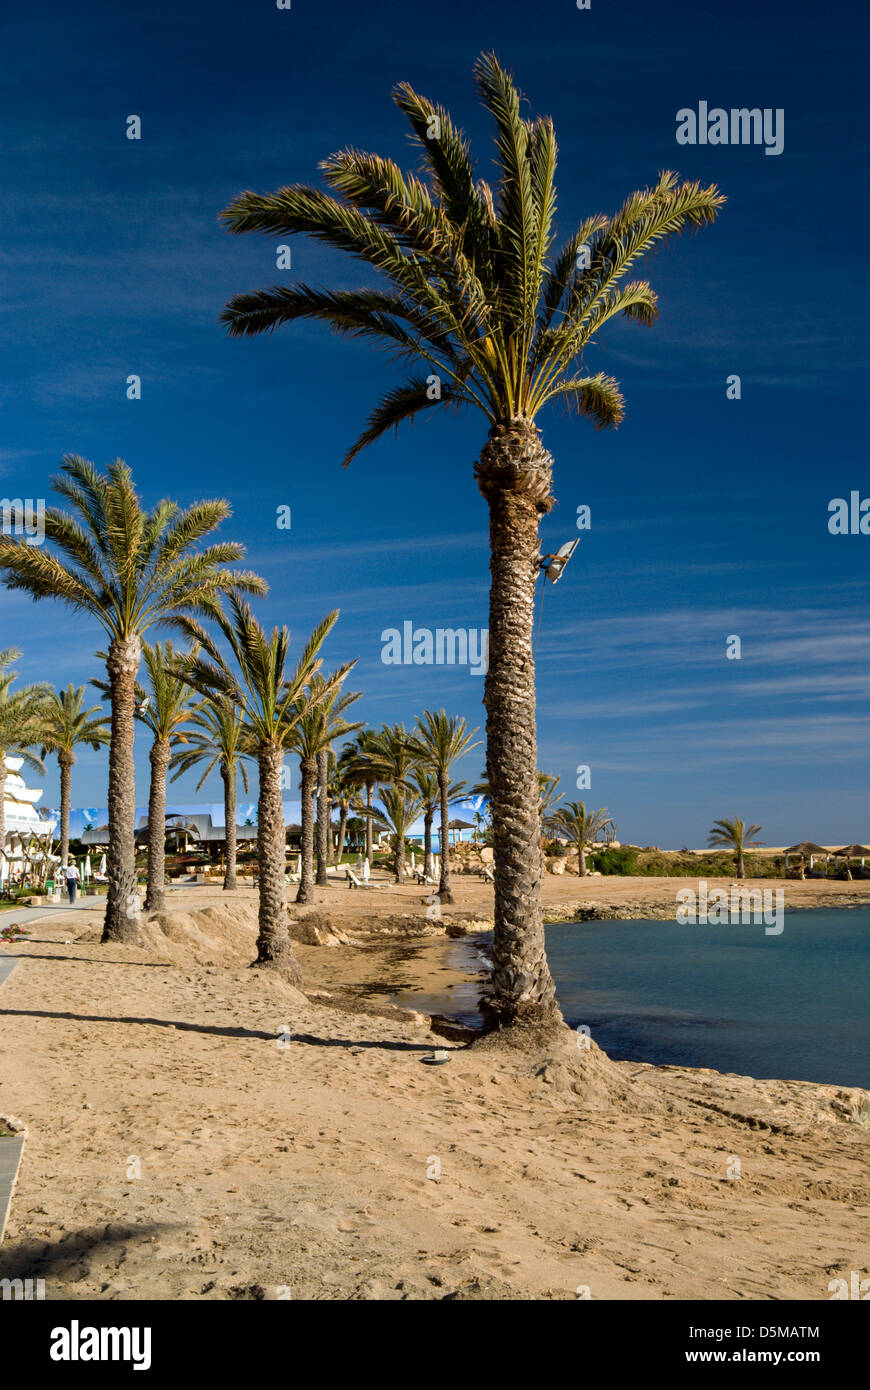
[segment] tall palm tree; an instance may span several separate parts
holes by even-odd
[[[402,422],[434,406],[477,407],[486,419],[489,433],[474,472],[490,513],[491,577],[488,668],[484,697],[487,714],[487,775],[491,784],[496,884],[490,1022],[499,1026],[521,1021],[560,1022],[544,948],[532,634],[535,586],[539,573],[539,520],[553,506],[551,459],[535,421],[547,403],[560,400],[600,428],[616,426],[623,418],[624,400],[613,377],[585,374],[584,352],[607,322],[618,315],[650,325],[657,315],[657,297],[647,282],[625,280],[637,260],[668,236],[712,222],[724,201],[718,190],[664,172],[652,187],[632,193],[614,215],[592,214],[555,252],[556,140],[550,118],[527,119],[511,76],[490,53],[474,65],[478,89],[495,127],[496,187],[477,177],[468,142],[446,110],[402,83],[394,89],[395,102],[407,118],[425,173],[406,174],[391,160],[348,147],[320,164],[329,191],[297,184],[269,194],[240,193],[221,214],[228,231],[283,237],[304,232],[375,267],[387,281],[385,287],[331,291],[298,284],[238,295],[229,302],[222,317],[231,336],[257,335],[299,318],[316,318],[342,333],[372,338],[420,369],[385,393],[344,462]]]
[[[319,774],[319,759],[324,752],[328,753],[333,741],[361,727],[359,723],[349,723],[344,718],[344,711],[361,696],[361,692],[340,692],[341,684],[354,664],[354,660],[326,679],[317,674],[299,698],[297,724],[292,745],[300,758],[301,790],[301,876],[296,902],[309,903],[314,900],[314,796]],[[326,845],[320,844],[319,857],[325,863],[328,840]],[[325,807],[320,824],[329,816]]]
[[[185,657],[179,671],[197,691],[242,713],[245,723],[245,735],[257,756],[259,777],[258,812],[259,930],[255,965],[275,968],[295,984],[302,978],[290,941],[286,908],[286,835],[283,812],[281,769],[300,717],[299,701],[306,686],[310,686],[320,666],[319,650],[338,617],[336,609],[314,630],[289,678],[286,671],[291,636],[286,626],[266,633],[246,602],[231,594],[228,613],[218,611],[213,618],[229,652],[229,659],[203,626],[190,616],[178,621],[192,641],[201,645],[202,654]],[[343,667],[320,686],[320,698],[329,699],[350,668]]]
[[[61,867],[66,866],[69,853],[71,793],[71,776],[77,746],[85,744],[96,750],[109,743],[110,729],[101,705],[85,708],[86,686],[76,687],[70,682],[64,691],[50,691],[44,706],[41,741],[41,758],[52,752],[57,756],[60,774],[61,837],[59,850]]]
[[[6,825],[5,820],[5,792],[7,773],[5,760],[7,756],[20,757],[26,766],[42,775],[45,770],[42,760],[32,749],[43,741],[43,712],[52,693],[50,686],[43,683],[22,687],[14,692],[11,688],[18,675],[11,667],[22,656],[19,648],[8,648],[0,652],[0,857],[5,858]]]
[[[147,687],[136,685],[136,718],[152,732],[152,743],[149,752],[150,769],[147,882],[144,906],[146,911],[157,913],[165,909],[166,781],[173,745],[187,743],[185,725],[191,713],[191,688],[177,672],[175,664],[180,654],[173,650],[171,642],[143,644],[143,657],[148,679]]]
[[[440,841],[441,851],[441,871],[438,895],[441,902],[453,903],[454,899],[451,890],[448,842],[449,807],[449,781],[453,764],[480,743],[472,741],[477,729],[468,731],[465,717],[448,716],[445,709],[435,712],[426,709],[417,719],[414,743],[421,761],[439,780],[441,808]]]
[[[376,749],[377,734],[374,730],[364,729],[357,733],[356,739],[342,751],[347,754],[348,764],[354,771],[365,790],[365,804],[366,830],[365,854],[370,867],[373,863],[373,792],[378,783],[378,776],[374,761]]]
[[[748,825],[735,816],[731,820],[725,819],[715,821],[708,837],[708,846],[725,848],[734,851],[736,860],[736,877],[742,880],[745,876],[744,850],[761,846],[764,842],[755,838],[763,827],[756,824]]]
[[[9,588],[27,590],[36,600],[54,598],[95,619],[109,638],[107,665],[110,700],[108,891],[103,941],[137,941],[136,916],[134,718],[136,682],[144,635],[155,624],[173,623],[180,614],[213,614],[227,593],[265,593],[266,585],[258,576],[231,568],[244,554],[244,548],[236,542],[217,542],[198,548],[230,513],[229,503],[220,499],[197,502],[185,509],[166,499],[150,511],[143,510],[128,466],[116,459],[103,476],[89,460],[68,455],[52,485],[72,510],[45,509],[45,545],[33,547],[23,538],[0,536],[0,572]]]
[[[427,877],[433,878],[432,828],[436,812],[442,808],[442,797],[440,780],[435,772],[429,770],[422,764],[415,769],[413,776],[413,785],[419,795],[420,807],[423,813],[424,829],[424,872]],[[466,784],[461,781],[457,783],[450,783],[448,789],[448,803],[455,801],[465,792]],[[480,813],[475,813],[476,821]]]
[[[385,806],[386,791],[400,792],[409,800],[412,776],[420,759],[420,751],[412,735],[406,729],[403,722],[392,725],[383,725],[371,741],[371,764],[381,786],[380,799]],[[394,871],[396,884],[404,882],[405,860],[405,850],[404,837],[397,834],[394,856]],[[399,800],[394,796],[389,803],[393,812],[399,812]],[[409,826],[413,821],[409,819],[404,823]]]
[[[205,767],[195,789],[199,792],[210,774],[217,768],[223,781],[226,861],[223,891],[235,891],[237,887],[236,779],[240,773],[246,795],[250,789],[246,761],[251,754],[246,740],[242,712],[223,701],[212,697],[204,700],[190,716],[186,745],[171,756],[170,767],[175,769],[171,781],[175,781],[183,774],[201,765]]]
[[[580,876],[585,876],[587,872],[586,857],[586,848],[602,836],[608,827],[614,824],[605,807],[593,811],[587,809],[583,801],[567,803],[556,812],[552,819],[555,827],[564,832],[569,840],[575,844],[578,857],[578,871]]]

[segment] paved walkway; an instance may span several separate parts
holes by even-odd
[[[10,1209],[12,1196],[24,1146],[24,1135],[0,1138],[0,1241],[2,1241]]]

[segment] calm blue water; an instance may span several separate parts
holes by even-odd
[[[593,1037],[613,1058],[710,1068],[766,1078],[785,1078],[870,1087],[870,910],[833,909],[787,912],[781,936],[766,936],[762,926],[692,926],[650,920],[556,925],[547,928],[547,951],[563,1012],[570,1025],[588,1024]],[[476,988],[463,986],[446,994],[418,999],[415,1005],[475,1021]],[[489,939],[484,935],[473,943],[485,953]],[[468,951],[472,941],[457,943]]]

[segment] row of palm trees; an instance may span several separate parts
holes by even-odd
[[[353,661],[324,676],[319,653],[339,614],[334,610],[313,632],[292,670],[288,664],[290,640],[286,627],[266,632],[242,594],[263,590],[259,577],[228,567],[242,555],[242,547],[228,542],[190,553],[228,511],[225,503],[199,503],[183,512],[167,501],[144,513],[127,466],[116,460],[104,477],[86,460],[69,456],[55,485],[75,511],[46,510],[46,533],[62,556],[0,537],[0,561],[10,586],[26,589],[37,598],[59,597],[97,618],[110,638],[105,659],[108,679],[92,682],[111,703],[108,726],[99,707],[85,708],[84,687],[53,695],[46,686],[12,691],[14,651],[4,654],[0,677],[0,754],[27,750],[38,741],[58,754],[62,781],[62,855],[65,862],[69,841],[69,780],[76,743],[109,744],[109,839],[107,904],[103,940],[137,940],[133,739],[137,718],[151,731],[147,911],[164,907],[166,780],[172,766],[177,776],[203,763],[203,779],[217,765],[224,781],[227,836],[227,888],[235,886],[235,784],[246,757],[258,764],[259,964],[280,966],[294,979],[299,977],[288,934],[282,782],[283,762],[288,751],[299,752],[302,777],[302,879],[297,900],[311,901],[313,890],[314,783],[320,778],[319,872],[324,882],[328,853],[328,772],[332,742],[363,727],[343,717],[359,693],[341,690]],[[396,835],[395,873],[403,881],[405,834],[426,802],[427,868],[431,868],[431,819],[440,804],[444,845],[449,803],[459,788],[450,782],[451,765],[474,745],[463,720],[427,710],[411,735],[400,725],[365,732],[342,752],[343,796],[349,811],[353,786],[365,789],[368,851],[375,820],[383,821]],[[149,645],[144,634],[158,622],[178,628],[189,640],[188,651],[176,651],[169,640]],[[441,893],[450,901],[449,857],[442,854]],[[380,785],[382,809],[376,812],[371,793]],[[137,678],[144,660],[147,689]]]

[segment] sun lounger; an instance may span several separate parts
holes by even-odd
[[[368,882],[361,879],[351,870],[347,869],[346,873],[348,883],[350,888],[369,888],[373,886],[371,882]]]
[[[423,885],[435,885],[436,881],[433,877],[425,873],[421,869],[415,870],[415,878],[418,884]]]
[[[494,883],[494,873],[492,868],[490,865],[486,865],[482,871],[482,877],[485,882]]]

